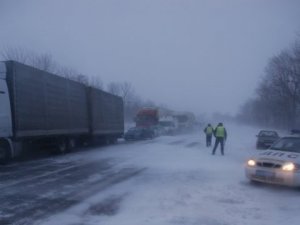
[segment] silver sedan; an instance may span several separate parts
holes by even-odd
[[[248,179],[259,182],[277,184],[289,186],[300,186],[300,137],[283,137],[275,143],[268,149],[255,155],[247,160],[245,167],[245,172]]]

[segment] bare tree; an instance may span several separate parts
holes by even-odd
[[[40,54],[42,55],[37,55],[32,57],[32,66],[33,66],[39,69],[52,73],[57,73],[58,66],[57,63],[55,63],[51,55],[49,54]]]
[[[65,67],[59,66],[57,69],[57,74],[61,76],[72,80],[76,80],[76,76],[78,75],[78,72],[73,69]]]
[[[26,50],[22,48],[15,48],[7,47],[3,49],[2,48],[1,55],[4,60],[14,60],[25,64],[33,62],[32,61],[32,56],[33,54],[27,50]]]
[[[104,85],[103,82],[99,76],[90,76],[89,83],[90,86],[103,90],[104,89]]]
[[[144,102],[137,96],[133,87],[131,83],[125,82],[112,82],[108,84],[107,88],[108,92],[119,96],[122,97],[124,104],[124,112],[125,120],[128,121],[133,121],[134,118],[138,110],[144,106],[145,106],[145,102]]]
[[[124,82],[120,84],[120,90],[121,94],[120,92],[122,98],[126,101],[130,101],[135,94],[135,92],[131,84],[127,82]]]
[[[130,83],[126,82],[118,83],[120,82],[112,82],[108,84],[107,91],[111,93],[119,96],[122,97],[125,104],[131,102],[135,97],[135,91],[133,87]]]
[[[239,118],[243,118],[249,121],[270,126],[293,127],[300,123],[300,110],[300,44],[300,38],[293,47],[280,53],[276,56],[272,57],[267,65],[264,77],[256,91],[257,95],[254,100],[249,100],[240,110]]]
[[[74,80],[80,83],[84,84],[88,86],[89,84],[88,76],[83,74],[77,74],[76,76],[75,74]]]
[[[2,51],[2,57],[6,60],[12,60],[20,62],[48,72],[56,74],[63,77],[82,83],[86,85],[89,85],[89,79],[87,75],[81,74],[70,68],[64,67],[59,65],[55,62],[50,54],[37,54],[31,51],[27,50],[23,48],[7,48]],[[97,83],[98,86],[101,86],[100,79]],[[96,85],[95,81],[91,82]]]
[[[12,60],[20,62],[48,72],[55,73],[57,72],[57,65],[50,54],[41,54],[39,55],[31,51],[27,50],[23,48],[6,48],[1,51],[2,53],[2,57],[6,60]]]
[[[107,89],[108,92],[115,95],[121,96],[121,88],[119,83],[115,82],[112,82],[108,84]]]

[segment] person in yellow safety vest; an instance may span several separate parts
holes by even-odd
[[[224,143],[227,138],[227,132],[225,128],[222,123],[219,123],[217,127],[216,127],[214,131],[214,135],[216,138],[214,147],[212,153],[212,155],[214,155],[217,148],[220,142],[221,146],[221,154],[224,155]]]
[[[212,124],[208,124],[206,128],[205,126],[204,132],[206,135],[206,146],[209,147],[211,146],[212,137],[214,129],[213,128],[211,125]]]

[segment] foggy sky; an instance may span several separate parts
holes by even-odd
[[[253,95],[263,73],[269,58],[292,45],[300,31],[300,1],[296,0],[0,0],[0,49],[10,47],[22,47],[38,53],[50,53],[59,64],[73,68],[83,74],[100,76],[104,84],[114,81],[127,81],[131,83],[142,98],[165,104],[175,110],[189,110],[197,113],[218,111],[233,114],[237,112],[240,105]]]

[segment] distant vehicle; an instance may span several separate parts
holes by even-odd
[[[257,136],[256,147],[258,149],[265,149],[271,146],[275,141],[279,139],[279,136],[277,132],[276,131],[268,130],[261,130]]]
[[[159,114],[158,109],[154,108],[141,108],[137,113],[135,117],[136,128],[137,127],[148,127],[157,125],[159,121]]]
[[[245,172],[248,179],[259,182],[277,184],[291,186],[300,186],[300,137],[295,137],[290,136],[281,138],[268,149],[250,158],[247,162],[245,168]]]
[[[98,89],[87,86],[81,83],[40,70],[30,66],[19,63],[15,61],[0,62],[0,162],[4,163],[24,152],[24,146],[31,148],[31,146],[50,146],[61,152],[69,151],[78,143],[86,143],[92,140],[100,139],[106,142],[114,142],[123,135],[124,131],[123,100],[119,97]]]
[[[154,132],[154,136],[156,137],[161,136],[166,134],[166,130],[159,124],[154,126],[148,127],[148,129],[150,129]]]
[[[135,117],[136,128],[137,127],[151,127],[160,125],[166,128],[168,134],[180,133],[184,133],[192,131],[195,127],[196,123],[196,120],[194,114],[190,112],[177,112],[157,107],[151,107],[147,108],[143,108],[139,109]]]
[[[177,121],[178,126],[178,130],[181,132],[185,132],[192,131],[195,127],[196,123],[196,119],[194,114],[191,112],[178,112],[173,115],[173,116]]]
[[[153,108],[149,107],[150,108],[141,108],[137,113],[135,117],[136,128],[137,127],[139,127],[150,128],[154,130],[156,136],[158,136],[168,134],[175,129],[176,129],[176,124],[177,120],[172,116],[173,111],[168,110],[154,107]],[[173,124],[171,129],[171,123]]]
[[[172,135],[176,133],[176,126],[174,122],[172,121],[161,121],[159,122],[160,126],[162,126],[164,128],[165,132],[165,134],[170,135]]]
[[[124,139],[127,141],[134,140],[136,140],[153,139],[155,136],[154,130],[150,128],[138,127],[132,127],[134,128],[130,128],[124,135]]]

